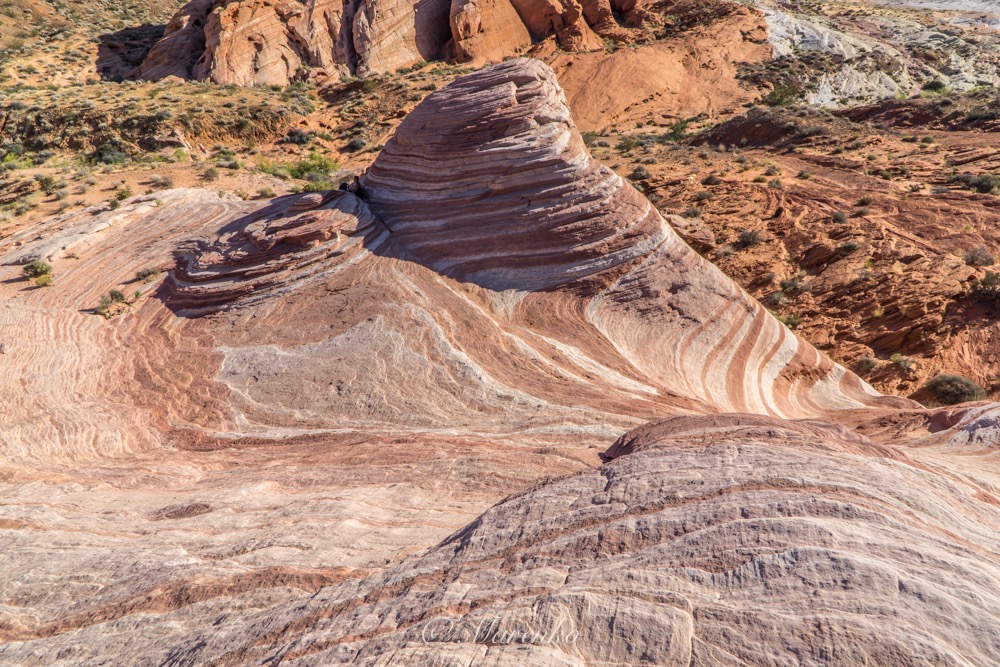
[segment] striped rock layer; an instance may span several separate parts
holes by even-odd
[[[590,158],[553,73],[539,61],[523,59],[505,62],[434,93],[408,116],[360,182],[360,191],[370,209],[380,216],[405,255],[447,276],[496,292],[510,292],[527,302],[575,300],[576,331],[590,329],[605,339],[648,382],[723,411],[747,411],[794,416],[863,405],[879,399],[866,383],[829,360],[789,331],[724,275],[688,247],[643,196],[617,174]]]
[[[989,665],[1000,660],[1000,559],[997,555],[1000,406],[985,404],[929,411],[909,401],[882,397],[787,329],[685,244],[641,194],[589,157],[550,70],[534,61],[516,60],[468,76],[426,98],[353,190],[250,201],[201,190],[175,190],[132,198],[117,208],[67,213],[0,241],[0,665],[596,665]],[[22,264],[37,258],[53,264],[52,286],[36,288],[19,278]],[[92,310],[112,288],[128,296],[109,320]],[[497,632],[533,635],[515,645]],[[144,269],[162,269],[159,279],[136,278]]]

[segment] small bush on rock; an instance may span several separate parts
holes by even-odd
[[[925,385],[925,389],[942,405],[953,405],[965,402],[983,400],[986,396],[985,389],[970,379],[956,374],[940,374],[933,378]]]

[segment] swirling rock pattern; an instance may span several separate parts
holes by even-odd
[[[518,59],[469,76],[427,98],[353,190],[250,201],[199,190],[176,190],[64,215],[0,241],[0,534],[0,663],[17,665],[492,664],[866,665],[988,665],[998,660],[997,406],[981,404],[931,413],[909,401],[882,397],[796,336],[684,243],[640,193],[589,157],[548,67]],[[470,629],[498,616],[508,625],[533,624],[545,633],[562,621],[579,634],[515,647],[475,632],[427,642],[426,625],[461,617]],[[35,257],[54,265],[54,285],[37,289],[18,278],[21,264]],[[91,310],[110,288],[138,293],[116,318],[101,318]],[[134,276],[142,268],[165,269],[161,282],[141,283]]]
[[[613,460],[602,467],[545,484],[505,500],[419,558],[360,584],[326,590],[295,613],[308,630],[291,642],[280,622],[260,617],[276,645],[256,658],[280,656],[290,665],[355,664],[467,664],[485,660],[497,665],[655,664],[676,667],[797,663],[823,665],[988,665],[1000,661],[1000,582],[996,570],[1000,511],[997,498],[969,484],[932,473],[901,452],[826,422],[784,421],[749,415],[677,417],[629,432],[607,452]],[[206,633],[199,639],[225,643]]]
[[[792,415],[813,414],[825,407],[850,407],[876,400],[875,393],[856,377],[817,354],[684,243],[643,196],[587,153],[553,73],[539,61],[518,60],[506,62],[433,94],[408,117],[359,183],[368,206],[382,218],[396,243],[411,257],[443,274],[496,291],[530,292],[520,306],[559,298],[549,292],[560,286],[588,298],[578,330],[595,329],[643,376],[675,393],[706,402],[718,409]]]

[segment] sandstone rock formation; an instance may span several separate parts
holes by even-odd
[[[335,75],[354,74],[362,76],[393,71],[426,60],[445,58],[478,66],[516,54],[537,42],[550,38],[564,51],[603,51],[605,39],[629,42],[631,30],[638,40],[647,40],[664,19],[633,0],[590,0],[586,2],[538,0],[350,0],[341,4],[323,0],[192,0],[179,11],[134,74],[140,78],[156,80],[171,76],[242,85],[285,84],[299,77],[327,78]]]
[[[182,8],[167,26],[164,36],[151,50],[135,73],[143,79],[157,80],[173,76],[241,85],[274,84],[285,85],[305,70],[316,69],[335,74],[346,69],[348,57],[345,45],[339,38],[343,13],[342,3],[325,0],[311,0],[307,2],[254,2],[214,0],[193,0]]]
[[[537,61],[513,60],[465,77],[430,95],[405,122],[352,190],[251,201],[194,189],[134,197],[118,208],[68,213],[0,241],[2,305],[0,511],[0,663],[24,665],[149,664],[507,664],[511,665],[668,664],[990,664],[1000,655],[997,473],[989,455],[997,440],[999,407],[984,404],[932,413],[910,401],[885,397],[803,341],[681,240],[643,195],[588,154],[552,70]],[[562,618],[578,635],[515,647],[473,634],[427,636],[454,616],[468,629],[499,615],[506,625],[552,632]],[[53,286],[37,289],[16,279],[21,264],[36,257],[54,264]],[[108,320],[89,311],[110,288],[129,293],[121,314]],[[133,276],[141,268],[170,269],[161,282],[141,283]]]

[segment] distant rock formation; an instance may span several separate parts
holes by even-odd
[[[155,80],[170,76],[241,85],[286,84],[297,77],[313,74],[362,76],[389,71],[439,57],[479,65],[513,55],[539,40],[554,36],[561,48],[572,51],[602,48],[602,36],[621,37],[625,31],[614,19],[615,11],[633,26],[656,21],[632,0],[598,0],[554,2],[545,0],[347,0],[342,3],[334,0],[193,0],[180,9],[134,74],[141,78]]]

